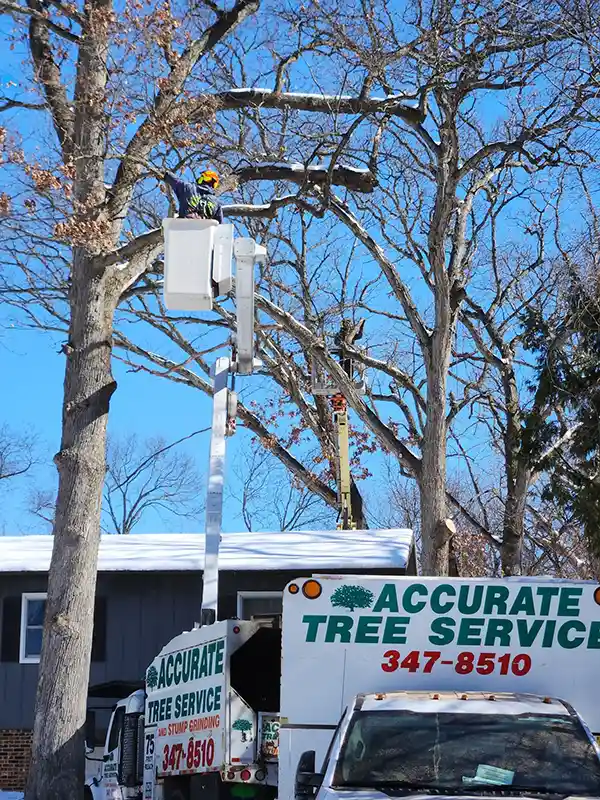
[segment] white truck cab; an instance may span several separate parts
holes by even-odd
[[[296,773],[294,800],[340,800],[348,797],[369,799],[406,796],[501,797],[561,796],[600,797],[600,755],[594,737],[573,708],[559,699],[517,693],[399,691],[358,695],[344,713],[319,772],[315,771],[315,750],[305,751],[300,758]]]
[[[136,800],[141,797],[141,781],[143,773],[142,754],[145,750],[144,718],[145,694],[144,690],[138,690],[117,703],[113,711],[107,732],[101,768],[97,776],[87,782],[85,796],[94,800]]]

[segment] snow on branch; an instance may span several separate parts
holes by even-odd
[[[260,164],[239,168],[235,173],[240,181],[285,180],[293,182],[297,184],[322,185],[329,183],[352,190],[365,193],[372,193],[376,185],[376,179],[369,169],[361,169],[336,163],[330,173],[330,168],[324,165],[313,165],[306,167],[300,163],[280,164]]]
[[[295,204],[305,208],[308,205],[295,195],[287,195],[273,198],[269,203],[263,204],[235,204],[223,205],[222,208],[224,217],[271,218],[275,218],[279,209],[288,205]]]
[[[395,95],[389,98],[352,97],[345,95],[323,95],[307,93],[285,92],[273,92],[269,89],[257,88],[239,88],[220,93],[216,97],[222,108],[244,108],[252,105],[267,108],[301,110],[314,112],[368,115],[378,113],[399,117],[411,125],[421,125],[426,117],[422,108],[415,107],[414,96]]]

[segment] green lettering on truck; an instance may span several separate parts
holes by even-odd
[[[529,647],[534,643],[541,629],[544,624],[544,620],[536,619],[531,621],[524,619],[520,619],[516,620],[519,642],[522,646]]]
[[[182,653],[178,652],[175,657],[174,666],[174,679],[176,686],[181,682],[182,660]]]
[[[199,648],[195,648],[192,652],[191,660],[190,677],[190,681],[194,681],[198,680],[199,671],[199,667],[200,653]]]
[[[216,647],[216,642],[211,642],[208,646],[208,670],[207,675],[212,675],[214,672],[214,655]]]
[[[557,643],[562,647],[566,649],[573,649],[578,647],[584,642],[586,627],[584,623],[578,620],[572,620],[562,624],[557,633]],[[579,631],[582,635],[574,637],[570,636],[571,632],[575,632]]]
[[[316,642],[319,626],[327,621],[327,615],[304,615],[302,619],[303,623],[307,625],[306,640],[304,641],[313,643]]]
[[[559,587],[552,586],[550,587],[537,587],[536,594],[542,598],[540,606],[540,616],[549,616],[552,603],[552,598],[558,596],[560,590]]]
[[[482,604],[484,586],[480,585],[471,586],[467,584],[460,587],[457,607],[459,612],[463,614],[473,614],[478,612]],[[472,590],[472,597],[469,599],[469,591]]]
[[[523,613],[529,616],[535,616],[535,607],[531,586],[524,586],[519,589],[516,597],[511,606],[509,613],[511,616]]]
[[[505,586],[488,586],[486,593],[484,605],[484,615],[490,615],[494,613],[503,616],[507,614],[507,601],[509,594],[509,589]]]
[[[488,625],[485,640],[485,647],[491,646],[510,647],[511,633],[513,629],[513,621],[506,619],[495,619],[493,618],[488,621]]]
[[[406,629],[410,621],[410,617],[391,617],[391,616],[386,619],[382,641],[383,644],[402,644],[406,643]]]
[[[325,638],[325,642],[334,642],[338,636],[341,643],[347,643],[351,641],[351,632],[354,621],[352,617],[344,615],[331,615],[328,620]]]
[[[215,665],[214,674],[222,674],[224,669],[224,658],[225,640],[221,639],[216,643]]]
[[[361,616],[358,620],[357,628],[355,638],[356,643],[379,643],[379,626],[381,625],[383,618],[382,616],[374,616],[370,617],[366,616]]]
[[[205,645],[202,649],[199,672],[199,678],[201,679],[207,677],[208,673],[208,655],[207,648]]]
[[[397,613],[399,609],[395,584],[385,584],[375,604],[371,610],[376,613],[387,609],[390,613]]]
[[[459,631],[457,639],[457,646],[477,646],[481,645],[481,638],[483,625],[485,624],[485,618],[472,618],[470,619],[462,619],[460,623]]]
[[[547,648],[552,646],[554,639],[554,635],[556,627],[556,620],[549,620],[546,625],[542,642],[542,647]]]
[[[441,602],[441,595],[445,594],[451,597],[456,597],[456,589],[452,585],[442,584],[434,589],[431,595],[430,605],[435,614],[444,614],[450,611],[454,605],[454,600],[448,600],[444,603]]]
[[[172,653],[167,657],[166,666],[166,685],[171,686],[173,682],[174,659]]]
[[[561,589],[558,606],[558,616],[578,616],[580,611],[579,606],[579,599],[582,595],[583,589],[579,587],[565,587]]]
[[[453,629],[457,622],[452,618],[448,617],[438,617],[431,622],[431,633],[428,640],[434,645],[441,646],[452,643],[455,633]]]
[[[590,628],[587,645],[588,649],[600,649],[600,622],[594,621],[590,623]]]
[[[412,613],[418,613],[426,607],[426,600],[415,600],[414,595],[419,595],[422,597],[427,597],[428,592],[426,587],[421,584],[413,584],[404,591],[402,599],[402,605],[405,612]]]

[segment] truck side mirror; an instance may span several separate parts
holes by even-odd
[[[296,798],[304,798],[311,797],[315,794],[315,790],[319,788],[322,782],[324,775],[315,771],[315,764],[316,754],[314,750],[302,752],[297,766],[295,780],[295,789],[294,793]]]

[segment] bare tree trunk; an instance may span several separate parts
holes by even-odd
[[[110,398],[116,387],[111,372],[111,335],[112,315],[105,310],[113,304],[106,296],[105,282],[101,276],[90,279],[91,263],[80,253],[75,255],[71,293],[72,316],[64,388],[62,446],[55,459],[59,473],[59,485],[54,532],[54,545],[50,570],[43,646],[37,695],[32,760],[26,800],[41,800],[78,798],[82,795],[84,776],[84,731],[91,648],[102,491],[105,475],[105,441]],[[64,675],[66,680],[54,681],[56,674]]]
[[[358,530],[366,530],[368,527],[363,506],[363,498],[353,478],[351,481],[351,504],[353,520]]]
[[[432,340],[427,386],[426,419],[422,443],[422,459],[419,477],[422,555],[422,568],[425,575],[448,575],[449,531],[445,522],[447,517],[446,500],[446,378],[450,352],[450,330],[446,327],[435,330]]]
[[[521,574],[524,525],[528,489],[530,484],[531,472],[523,462],[522,443],[521,418],[518,389],[515,375],[512,367],[505,370],[502,376],[506,410],[506,427],[504,435],[506,485],[507,484],[503,529],[501,556],[503,575],[512,576]]]
[[[91,652],[102,495],[106,469],[106,430],[110,399],[116,387],[111,371],[112,325],[117,296],[107,291],[107,274],[93,259],[107,244],[102,235],[105,221],[104,155],[107,132],[107,116],[104,106],[107,76],[108,34],[112,0],[86,0],[84,7],[85,20],[78,55],[70,145],[74,156],[74,223],[80,227],[82,246],[74,246],[69,298],[70,312],[69,340],[64,349],[67,359],[65,372],[61,447],[54,459],[60,476],[53,532],[54,544],[50,569],[36,705],[32,754],[26,800],[75,800],[83,796],[84,770],[84,733]]]
[[[455,125],[456,105],[444,92],[439,92],[437,99],[444,117],[437,165],[435,202],[428,235],[428,253],[435,286],[434,297],[435,319],[434,329],[423,349],[427,375],[426,422],[423,430],[421,467],[419,477],[423,573],[429,575],[447,575],[449,566],[449,544],[450,532],[446,523],[446,450],[447,442],[446,391],[457,305],[451,303],[455,284],[460,279],[465,248],[465,229],[464,212],[458,215],[452,236],[453,246],[449,263],[446,257],[446,250],[456,198],[456,180],[459,146]]]
[[[520,575],[522,570],[522,553],[524,533],[526,507],[531,473],[524,465],[518,464],[515,475],[511,475],[506,498],[503,526],[503,531],[501,555],[502,559],[502,574],[508,576]],[[510,470],[510,454],[506,454],[507,474]]]

